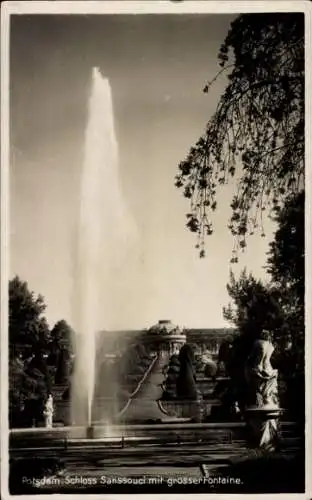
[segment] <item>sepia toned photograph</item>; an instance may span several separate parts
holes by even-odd
[[[311,180],[307,172],[306,71],[310,15],[305,2],[299,2],[295,13],[281,2],[263,2],[263,9],[217,2],[214,9],[206,2],[98,2],[64,3],[44,2],[7,2],[2,13],[2,115],[1,218],[2,268],[1,327],[2,457],[1,479],[10,496],[114,494],[300,494],[307,499],[306,341],[307,337],[306,290],[307,240],[305,231]]]

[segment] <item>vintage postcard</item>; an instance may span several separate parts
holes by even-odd
[[[311,188],[311,7],[308,2],[134,1],[4,2],[1,14],[1,406],[1,485],[3,498],[106,495],[110,498],[135,494],[175,497],[183,495],[257,495],[309,499],[312,495],[307,471],[311,469],[311,420],[309,388],[311,361],[309,304],[312,298],[309,279]]]

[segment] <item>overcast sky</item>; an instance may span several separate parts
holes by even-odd
[[[119,169],[124,199],[137,226],[139,235],[136,251],[138,260],[130,273],[124,272],[123,294],[114,296],[116,313],[113,328],[144,328],[164,318],[187,327],[226,327],[221,308],[228,303],[227,286],[233,240],[227,228],[233,186],[228,186],[220,193],[218,210],[215,216],[215,233],[207,241],[207,258],[199,259],[195,248],[195,237],[185,229],[185,213],[189,210],[188,202],[174,186],[174,178],[179,163],[204,130],[206,122],[213,112],[226,80],[221,80],[207,96],[201,91],[205,83],[218,72],[217,53],[234,17],[226,15],[72,16],[24,16],[12,17],[11,34],[10,106],[11,117],[10,206],[11,256],[10,273],[28,281],[31,289],[44,295],[47,306],[46,314],[50,325],[62,318],[73,322],[73,297],[75,293],[74,258],[79,200],[79,182],[84,156],[84,135],[88,118],[87,108],[93,66],[98,66],[109,80],[112,91],[114,115],[120,160]],[[265,276],[263,268],[268,240],[257,235],[249,240],[247,252],[233,270],[238,273],[245,266],[260,278]]]

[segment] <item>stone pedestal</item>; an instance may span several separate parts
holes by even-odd
[[[52,415],[45,415],[44,420],[44,426],[49,429],[51,429],[53,426]]]
[[[248,432],[248,440],[250,445],[254,447],[260,448],[266,451],[275,451],[279,441],[279,418],[282,411],[279,407],[264,407],[260,408],[254,407],[250,407],[245,410],[245,416]]]

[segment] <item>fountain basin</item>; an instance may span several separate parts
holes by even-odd
[[[230,429],[242,429],[247,425],[243,422],[201,423],[191,423],[187,421],[177,421],[172,419],[166,422],[153,424],[127,425],[128,426],[118,425],[112,426],[113,437],[104,435],[105,426],[100,426],[94,425],[92,428],[92,438],[88,439],[92,441],[99,439],[106,442],[115,442],[123,438],[125,439],[148,436],[152,434],[155,436],[167,435],[177,433],[183,434],[204,433],[223,431]],[[9,441],[12,448],[21,446],[21,448],[27,443],[37,442],[39,446],[42,443],[62,441],[67,440],[67,442],[71,441],[87,440],[87,427],[65,427],[63,428],[56,428],[50,429],[42,428],[14,429],[10,430]]]

